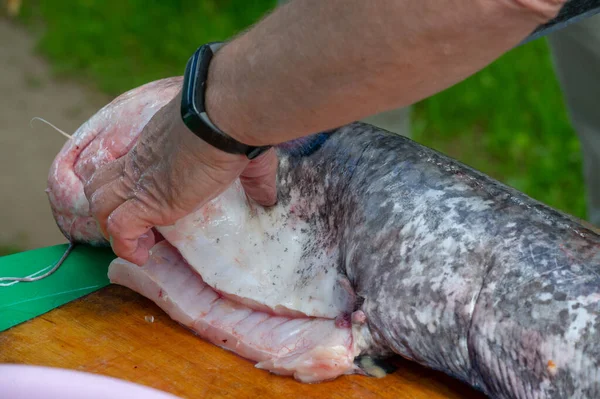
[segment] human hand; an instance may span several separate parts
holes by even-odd
[[[116,255],[141,266],[148,260],[150,250],[157,240],[152,227],[172,224],[222,193],[239,177],[247,195],[261,205],[270,206],[276,202],[276,190],[275,177],[277,169],[277,158],[273,148],[250,162],[244,155],[229,154],[217,149],[194,135],[183,123],[180,116],[181,95],[177,96],[157,112],[144,128],[136,145],[124,156],[98,169],[85,185],[85,194],[90,204],[91,212],[98,222],[104,236],[109,240]]]

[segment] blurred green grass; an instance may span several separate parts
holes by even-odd
[[[546,40],[539,40],[513,50],[479,73],[443,92],[417,104],[413,116],[414,140],[441,151],[502,181],[549,205],[582,218],[586,217],[579,142],[568,120],[561,93],[554,74]],[[155,79],[182,74],[185,63],[197,46],[207,41],[226,39],[246,28],[275,6],[275,0],[244,1],[240,0],[209,0],[185,1],[132,0],[125,2],[114,0],[81,0],[77,2],[39,0],[25,2],[22,18],[33,30],[41,28],[38,49],[52,61],[56,74],[79,78],[110,94],[115,95]]]
[[[82,0],[75,2],[48,0],[25,0],[20,18],[35,29],[43,26],[38,47],[53,63],[55,72],[61,75],[76,75],[110,94],[116,94],[158,78],[183,74],[186,61],[200,44],[209,41],[226,39],[254,22],[267,10],[275,6],[275,0],[257,0],[250,2],[238,0],[184,0],[170,1],[148,0]]]
[[[413,131],[416,140],[448,154],[527,194],[540,201],[578,217],[585,218],[587,214],[579,140],[569,121],[562,94],[555,76],[547,42],[545,38],[514,49],[486,68],[463,82],[418,104],[415,110]]]

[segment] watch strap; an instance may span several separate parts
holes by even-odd
[[[181,106],[181,115],[184,123],[191,132],[209,144],[227,153],[246,155],[248,159],[253,159],[268,150],[272,146],[251,146],[240,142],[231,137],[221,130],[211,121],[206,112],[205,99],[206,86],[209,66],[214,54],[224,44],[221,42],[213,42],[200,46],[190,58],[186,66],[183,83]]]

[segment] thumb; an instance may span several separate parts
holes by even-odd
[[[277,195],[276,178],[278,163],[278,159],[275,150],[272,148],[265,153],[250,162],[240,176],[240,180],[247,195],[261,205],[266,206],[273,206],[277,201]]]

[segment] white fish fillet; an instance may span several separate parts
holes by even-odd
[[[353,360],[360,352],[351,328],[336,326],[335,320],[309,317],[294,318],[279,316],[255,310],[219,295],[188,265],[175,248],[163,240],[152,249],[150,260],[141,268],[120,258],[113,261],[108,269],[111,282],[125,286],[152,300],[173,319],[191,329],[203,338],[221,347],[232,351],[243,357],[257,362],[256,367],[281,375],[292,375],[297,380],[309,383],[332,379],[344,374],[357,372]]]
[[[352,312],[355,300],[354,294],[346,277],[337,272],[334,261],[337,257],[337,247],[328,251],[321,246],[313,245],[314,251],[307,251],[305,247],[316,239],[314,232],[305,222],[281,206],[267,209],[253,204],[247,199],[239,180],[224,193],[207,205],[180,220],[172,226],[157,228],[161,233],[183,256],[188,263],[201,275],[205,282],[218,291],[244,298],[245,302],[263,306],[263,309],[282,315],[302,315],[329,318]]]

